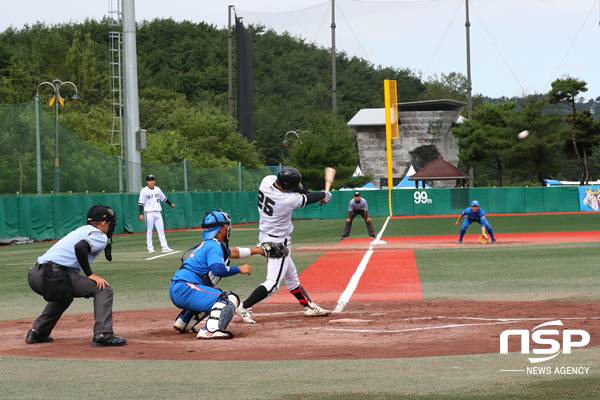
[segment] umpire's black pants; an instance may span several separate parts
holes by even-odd
[[[342,236],[345,237],[349,237],[351,231],[353,219],[358,215],[362,216],[362,217],[365,221],[368,233],[370,237],[376,236],[375,235],[374,229],[372,223],[367,221],[364,210],[354,210],[351,215],[350,218],[350,222],[347,222]]]
[[[74,298],[94,298],[94,310],[95,324],[93,330],[94,334],[103,333],[113,333],[113,317],[112,313],[113,295],[113,291],[111,287],[107,285],[103,290],[98,289],[96,282],[91,279],[77,274],[71,273],[70,275]],[[73,301],[65,300],[67,301],[58,301],[48,302],[43,312],[36,320],[33,325],[33,329],[44,335],[50,335],[55,326],[62,315]],[[38,294],[43,296],[43,269],[41,265],[37,263],[28,271],[28,282],[32,290]]]

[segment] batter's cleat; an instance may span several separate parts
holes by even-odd
[[[461,244],[463,243],[463,240],[461,239],[456,243]]]
[[[498,244],[497,243],[496,239],[492,239],[492,243],[494,244]]]
[[[154,249],[148,249],[148,253],[150,253],[150,254],[155,252]]]
[[[53,338],[52,337],[48,335],[44,335],[38,332],[33,329],[32,329],[28,331],[25,341],[28,344],[33,344],[42,343],[53,342]]]
[[[180,318],[178,318],[173,326],[174,329],[183,334],[188,333],[197,333],[198,331],[199,330],[195,327],[190,328],[192,329],[187,329],[187,327],[188,323],[186,323]]]
[[[102,335],[99,334],[95,334],[91,343],[92,347],[104,347],[123,346],[127,344],[127,339],[116,336],[114,333],[106,333]]]
[[[322,308],[317,305],[313,304],[314,308],[311,308],[308,306],[305,307],[304,315],[307,317],[313,317],[326,316],[330,314],[331,312],[332,311],[328,310]]]
[[[251,318],[250,313],[251,309],[245,309],[241,303],[236,310],[236,314],[241,318],[243,322],[248,323],[253,323],[251,324],[257,323]]]
[[[168,247],[164,247],[166,248],[162,248],[162,252],[165,253],[174,252],[174,250]]]
[[[201,329],[203,330],[200,330],[197,336],[198,339],[229,339],[233,338],[233,334],[220,331],[210,332],[205,329]]]

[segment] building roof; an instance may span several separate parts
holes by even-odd
[[[471,179],[471,176],[441,158],[439,158],[426,166],[407,179],[411,181],[422,181],[445,180],[456,180]]]
[[[458,101],[445,99],[443,100],[436,100],[402,103],[398,103],[398,112],[411,111],[443,111],[447,110],[456,111],[460,114],[466,106],[466,104]],[[352,126],[380,126],[385,125],[385,108],[375,108],[371,109],[362,109],[349,121],[347,125]],[[460,123],[457,118],[457,123]]]

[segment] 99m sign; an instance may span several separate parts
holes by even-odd
[[[428,198],[427,192],[423,191],[415,191],[413,195],[415,204],[423,203],[424,204],[428,204],[432,203],[432,200]]]

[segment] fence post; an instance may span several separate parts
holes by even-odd
[[[184,183],[184,192],[187,193],[188,193],[188,182],[187,167],[187,163],[185,158],[183,161]]]
[[[122,194],[123,194],[123,160],[121,156],[119,156],[118,159],[118,169],[119,189],[119,193]]]
[[[239,179],[239,191],[243,191],[242,182],[242,166],[241,161],[238,161]]]
[[[40,124],[40,108],[39,101],[40,99],[38,95],[35,96],[36,106],[36,150],[37,184],[37,188],[38,196],[43,196],[42,183],[42,174],[41,151],[41,147]]]

